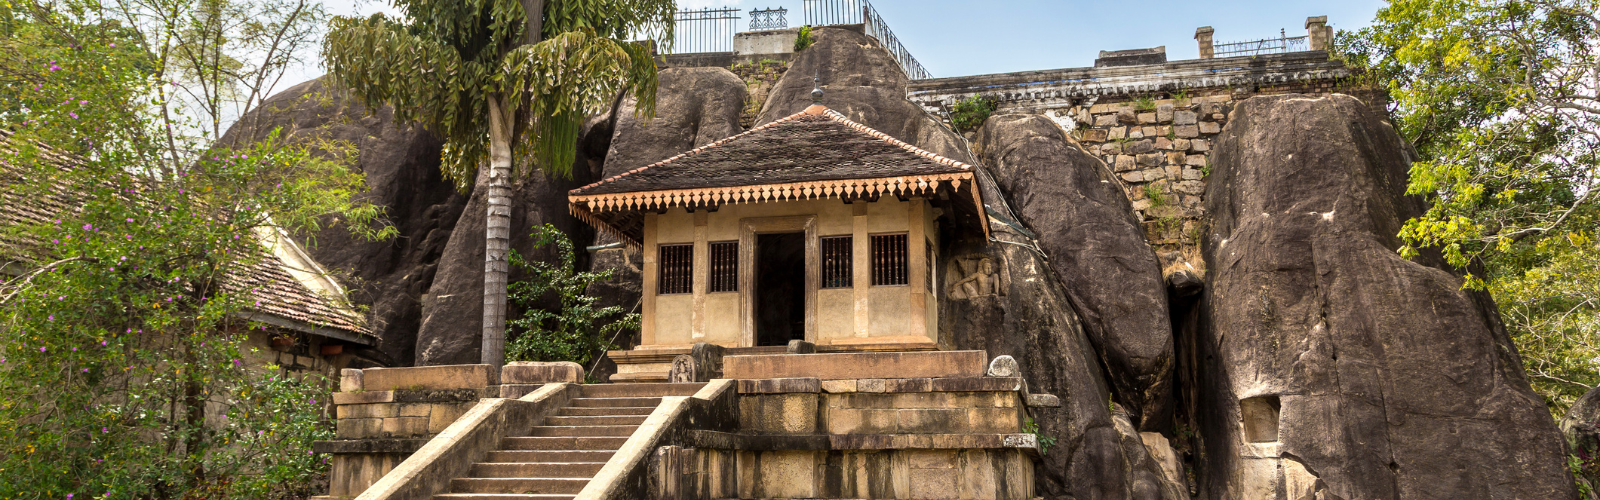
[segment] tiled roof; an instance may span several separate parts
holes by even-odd
[[[263,255],[252,265],[235,267],[224,286],[231,291],[244,293],[248,301],[246,312],[250,318],[294,329],[352,340],[371,342],[373,335],[364,318],[344,301],[336,284],[288,238],[275,229],[256,233],[263,246]],[[61,214],[81,205],[77,191],[63,184],[58,184],[43,194],[22,199],[7,190],[0,190],[0,226],[48,223]],[[0,255],[8,258],[43,258],[37,245],[19,238],[0,234]],[[46,151],[62,168],[68,168],[72,159]],[[0,129],[0,150],[11,137],[11,132]],[[0,162],[0,172],[14,173],[10,165]]]
[[[784,184],[812,181],[922,176],[972,172],[970,165],[928,152],[853,121],[823,106],[814,105],[804,111],[657,163],[639,168],[571,191],[574,196],[683,189]]]

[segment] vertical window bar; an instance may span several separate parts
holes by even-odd
[[[872,273],[873,279],[873,285],[908,285],[908,258],[907,251],[908,245],[906,233],[875,235],[871,236],[871,247],[873,267]]]
[[[726,242],[714,242],[709,244],[711,255],[711,267],[708,271],[709,275],[710,292],[734,292],[738,290],[737,282],[738,260],[738,244],[736,240]]]
[[[658,294],[681,294],[692,293],[693,244],[682,244],[680,245],[664,245],[660,247]]]

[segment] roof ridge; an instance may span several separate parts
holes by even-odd
[[[599,180],[590,184],[570,190],[568,194],[575,194],[579,191],[586,189],[608,182],[654,167],[669,163],[687,156],[691,156],[739,138],[795,119],[803,115],[810,115],[810,108],[756,127],[741,133],[721,139],[676,155],[649,165],[641,167]]]

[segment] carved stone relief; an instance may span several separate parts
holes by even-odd
[[[1003,261],[997,263],[994,257],[975,253],[955,258],[949,269],[947,296],[954,299],[966,299],[987,296],[1005,296],[1007,288],[1005,273],[1000,272]]]

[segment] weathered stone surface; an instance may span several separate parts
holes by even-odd
[[[617,113],[615,129],[604,162],[603,178],[613,176],[667,159],[684,152],[742,132],[738,121],[747,93],[746,85],[735,75],[725,68],[674,67],[660,70],[655,118],[636,116],[635,102],[630,98],[623,99]]]
[[[826,380],[888,378],[904,379],[942,377],[980,377],[984,374],[986,355],[981,351],[927,351],[923,352],[888,352],[842,353],[800,355],[756,355],[728,356],[723,358],[723,376],[732,379],[788,378],[816,378]]]
[[[994,358],[990,363],[986,375],[990,377],[1015,377],[1019,375],[1019,367],[1015,358],[1008,355],[1001,355]]]
[[[1104,360],[1119,401],[1129,408],[1145,429],[1165,424],[1169,408],[1173,345],[1165,288],[1158,260],[1146,241],[1126,196],[1119,189],[1104,164],[1067,141],[1055,124],[1043,116],[1013,114],[991,117],[980,130],[975,148],[1022,222],[1039,234],[1039,245],[1051,258],[1050,266],[1061,281],[1073,307]],[[1165,176],[1158,168],[1155,177]]]
[[[321,78],[296,85],[267,99],[261,106],[236,122],[219,142],[223,144],[243,144],[263,139],[274,129],[280,129],[281,138],[289,144],[311,144],[321,141],[345,141],[359,152],[353,168],[365,175],[365,199],[386,209],[387,218],[400,235],[387,241],[366,241],[353,236],[345,226],[336,223],[319,232],[299,238],[314,259],[344,280],[354,303],[372,308],[368,323],[379,337],[377,352],[358,350],[354,367],[410,364],[422,314],[421,299],[434,281],[437,261],[467,201],[439,171],[442,142],[421,128],[394,121],[392,107],[369,109],[344,92],[328,88]]]
[[[853,120],[931,152],[964,162],[971,162],[959,137],[930,116],[919,106],[906,99],[905,89],[908,79],[887,52],[881,49],[875,39],[849,29],[822,27],[812,31],[816,43],[799,54],[765,103],[757,121],[758,126],[801,111],[812,104],[813,76],[818,77],[825,93],[822,104]]]
[[[1567,449],[1573,454],[1591,464],[1600,459],[1600,387],[1591,390],[1572,405],[1560,422],[1559,426],[1567,442]],[[1587,467],[1581,477],[1592,485],[1600,484],[1600,474],[1596,474],[1592,467]]]
[[[1192,375],[1205,450],[1200,489],[1213,498],[1234,498],[1250,487],[1244,454],[1247,449],[1272,448],[1307,472],[1295,484],[1322,484],[1328,494],[1347,499],[1449,498],[1576,498],[1573,481],[1564,464],[1561,437],[1540,399],[1532,393],[1514,348],[1488,296],[1461,290],[1462,278],[1431,254],[1410,262],[1396,253],[1400,223],[1424,210],[1419,199],[1404,196],[1411,153],[1389,125],[1358,99],[1338,94],[1321,97],[1294,95],[1251,98],[1235,106],[1228,128],[1217,139],[1205,209],[1215,219],[1203,246],[1210,281],[1186,339],[1193,339],[1194,359],[1205,360]],[[1273,420],[1276,428],[1263,433],[1240,424]]]
[[[584,383],[584,370],[582,366],[573,362],[531,362],[519,361],[510,363],[501,369],[501,382],[507,384],[538,384],[563,382],[568,383]]]
[[[363,371],[364,387],[370,391],[426,390],[476,389],[499,384],[498,370],[488,365],[477,364],[402,368],[374,368]]]

